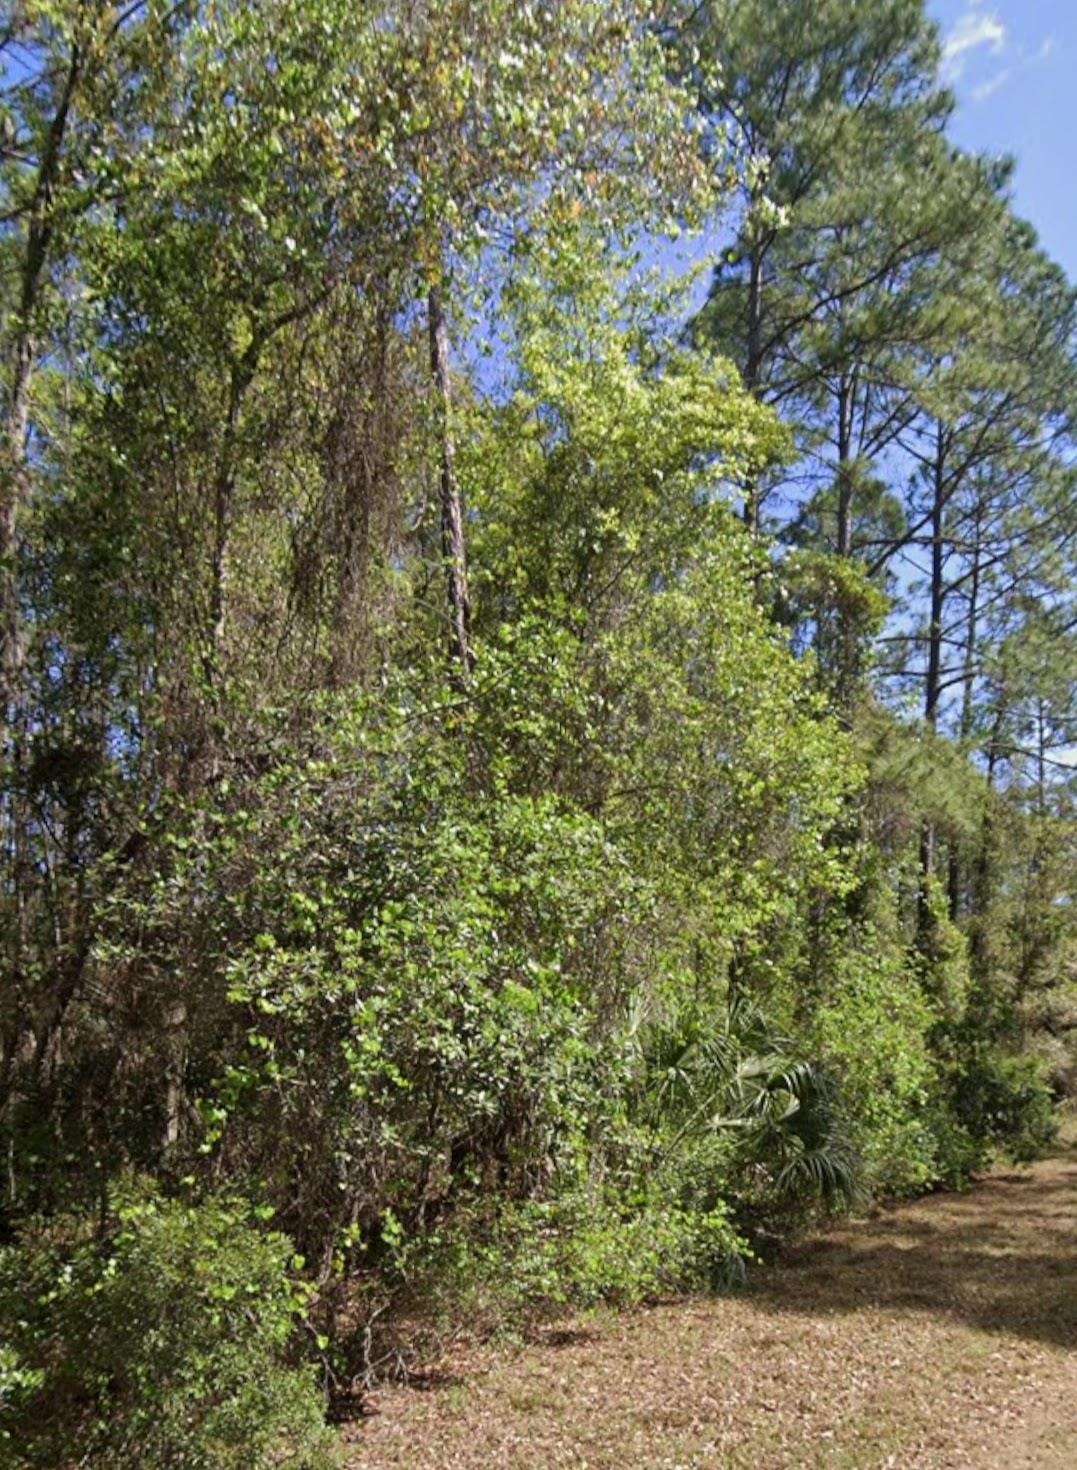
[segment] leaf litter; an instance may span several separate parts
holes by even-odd
[[[444,1389],[383,1388],[370,1397],[367,1417],[346,1430],[349,1470],[748,1470],[1072,1470],[1077,1464],[1077,1150],[1029,1168],[995,1172],[964,1194],[941,1194],[884,1209],[869,1220],[839,1225],[787,1252],[777,1265],[756,1269],[745,1290],[735,1296],[670,1302],[620,1315],[562,1325],[521,1349],[463,1349],[445,1370]]]

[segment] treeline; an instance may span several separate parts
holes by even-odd
[[[1051,1139],[1053,1107],[1077,1082],[1073,825],[1074,291],[1009,205],[1010,165],[955,149],[936,33],[918,0],[550,0],[132,0],[25,0],[0,10],[2,845],[0,849],[0,1463],[16,1466],[316,1466],[333,1460],[323,1401],[405,1368],[465,1320],[477,1332],[561,1307],[725,1284],[772,1239],[871,1197],[957,1184],[998,1154],[1031,1156]],[[704,226],[725,236],[702,310],[658,267],[671,233]]]

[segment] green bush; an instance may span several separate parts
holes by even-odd
[[[636,1038],[637,1058],[635,1084],[629,1098],[630,1113],[661,1165],[665,1195],[691,1214],[704,1214],[726,1200],[736,1202],[735,1219],[749,1230],[769,1231],[774,1224],[797,1227],[820,1212],[846,1209],[861,1198],[863,1165],[846,1117],[845,1102],[831,1072],[775,1026],[764,1010],[740,997],[717,1007],[704,1021],[691,1012],[643,1027]]]
[[[1009,1055],[987,1046],[977,1045],[961,1058],[951,1082],[953,1112],[960,1126],[980,1144],[974,1166],[984,1163],[996,1152],[1018,1161],[1030,1161],[1042,1155],[1056,1135],[1056,1122],[1049,1080],[1044,1066],[1036,1057]]]
[[[590,1187],[569,1188],[552,1200],[463,1207],[449,1224],[408,1240],[399,1235],[392,1264],[368,1279],[369,1297],[352,1297],[350,1316],[357,1329],[341,1347],[341,1365],[351,1375],[375,1379],[391,1365],[426,1362],[459,1336],[462,1323],[473,1340],[521,1331],[571,1310],[629,1306],[658,1296],[719,1289],[742,1280],[748,1249],[722,1204],[707,1210],[684,1208],[671,1199],[663,1199],[657,1180],[652,1198],[631,1200]]]
[[[297,1261],[287,1237],[259,1229],[244,1206],[222,1201],[188,1205],[130,1187],[105,1231],[81,1218],[49,1223],[0,1255],[0,1464],[13,1467],[93,1466],[108,1470],[320,1470],[333,1464],[332,1437],[324,1423],[324,1401],[310,1369],[294,1363],[289,1347],[307,1294],[296,1278]]]
[[[826,1000],[818,1007],[812,1021],[812,1042],[837,1074],[853,1128],[855,1143],[866,1165],[866,1184],[877,1195],[914,1194],[938,1179],[938,1139],[933,1124],[933,1106],[938,1088],[938,1070],[929,1042],[937,1014],[918,983],[917,966],[892,936],[867,923],[845,953],[841,953],[828,980]]]
[[[547,1206],[534,1206],[519,1213],[508,1233],[508,1264],[517,1289],[534,1302],[589,1306],[604,1302],[628,1304],[666,1293],[719,1288],[740,1276],[747,1246],[732,1227],[727,1210],[719,1204],[708,1211],[686,1208],[673,1201],[654,1199],[637,1203],[634,1209],[618,1208],[616,1201],[595,1201],[582,1192]]]

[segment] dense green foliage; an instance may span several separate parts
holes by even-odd
[[[295,1278],[301,1264],[284,1236],[262,1230],[244,1207],[211,1200],[193,1208],[126,1185],[111,1205],[112,1228],[102,1232],[77,1219],[53,1218],[20,1249],[7,1249],[0,1258],[0,1313],[7,1357],[0,1380],[0,1440],[5,1464],[47,1466],[75,1463],[247,1470],[268,1466],[328,1467],[335,1463],[332,1440],[324,1425],[322,1400],[311,1370],[290,1365],[285,1354],[296,1321],[306,1309],[308,1292]]]
[[[7,7],[0,29],[2,836],[0,879],[0,1464],[200,1467],[327,1463],[320,1384],[344,1390],[406,1365],[443,1331],[518,1323],[550,1309],[729,1284],[775,1238],[876,1197],[960,1184],[995,1156],[1033,1157],[1077,1077],[1073,844],[1073,291],[1009,208],[1006,169],[950,147],[937,39],[918,0],[724,0],[658,9],[645,0],[134,3],[36,0]],[[656,267],[669,232],[719,219],[728,233],[701,310]]]

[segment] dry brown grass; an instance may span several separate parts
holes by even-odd
[[[579,1470],[779,1470],[883,1470],[943,1470],[1074,1470],[1077,1465],[1077,1152],[1027,1169],[996,1173],[965,1195],[942,1195],[885,1211],[871,1221],[836,1229],[790,1252],[779,1266],[758,1271],[748,1290],[735,1298],[682,1302],[560,1329],[525,1349],[463,1358],[424,1389],[390,1389],[373,1396],[366,1419],[348,1429],[349,1470],[545,1470],[572,1465]]]

